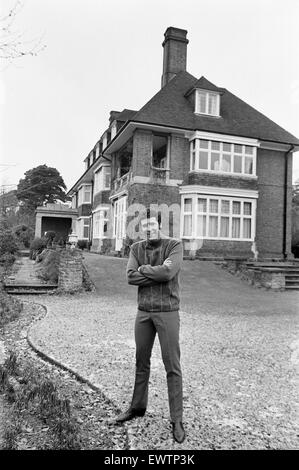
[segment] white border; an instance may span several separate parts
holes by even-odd
[[[192,234],[188,236],[183,235],[184,223],[184,215],[186,214],[184,211],[184,200],[186,195],[191,196],[192,202],[192,208],[191,213],[192,217],[192,221],[196,220],[196,216],[195,207],[196,207],[195,200],[198,196],[198,194],[202,194],[208,196],[209,194],[200,193],[196,192],[196,193],[189,194],[187,193],[181,194],[181,208],[180,231],[180,238],[184,240],[212,240],[219,241],[254,242],[256,235],[256,213],[257,203],[256,199],[244,197],[231,196],[227,196],[224,194],[219,194],[216,196],[220,197],[222,196],[227,197],[231,200],[239,199],[243,202],[252,202],[252,215],[250,219],[252,223],[251,232],[251,238],[242,238],[220,237],[198,236],[194,236],[196,226],[192,225]],[[243,222],[244,216],[240,216],[241,222],[241,234],[243,229]],[[234,215],[230,212],[229,216],[230,218]],[[222,215],[217,214],[218,217]],[[207,213],[207,216],[211,215]],[[246,201],[243,200],[246,199]]]
[[[228,143],[234,143],[238,144],[251,146],[260,147],[260,141],[256,139],[249,138],[232,135],[223,134],[219,134],[210,132],[198,131],[198,130],[189,136],[189,141],[196,139],[201,139],[218,141]]]
[[[227,188],[210,186],[194,185],[187,185],[185,186],[181,186],[179,191],[181,195],[188,194],[204,194],[209,195],[209,194],[222,196],[227,196],[243,198],[247,198],[258,199],[258,190],[251,190],[236,188]]]

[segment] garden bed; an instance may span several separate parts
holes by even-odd
[[[62,449],[108,449],[115,450],[127,448],[127,436],[124,428],[112,425],[112,420],[116,412],[114,405],[99,392],[91,389],[87,384],[81,383],[70,373],[40,359],[33,351],[27,341],[27,330],[32,322],[43,317],[46,310],[40,305],[25,301],[23,311],[18,319],[5,325],[5,331],[2,331],[0,340],[4,342],[7,359],[1,367],[0,382],[0,410],[2,405],[2,424],[0,444],[2,449],[28,450],[49,449],[55,450]]]

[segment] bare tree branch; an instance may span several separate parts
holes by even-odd
[[[7,14],[0,18],[0,59],[7,61],[11,61],[26,56],[35,56],[41,52],[46,46],[42,44],[41,38],[35,40],[25,41],[24,33],[14,29],[15,21],[17,16],[23,7],[22,1],[18,0],[17,1]]]

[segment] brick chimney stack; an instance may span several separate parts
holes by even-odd
[[[186,37],[188,31],[173,27],[168,27],[165,33],[164,32],[165,39],[162,45],[164,49],[163,56],[163,71],[161,87],[163,88],[170,80],[176,76],[176,74],[182,71],[186,71],[187,53],[187,45],[189,41]]]

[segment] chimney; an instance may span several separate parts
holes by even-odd
[[[186,71],[187,51],[187,45],[189,41],[186,37],[188,31],[173,27],[168,27],[165,33],[164,32],[165,39],[162,45],[164,49],[163,56],[163,63],[162,88],[173,78],[177,75],[176,74],[182,71]]]

